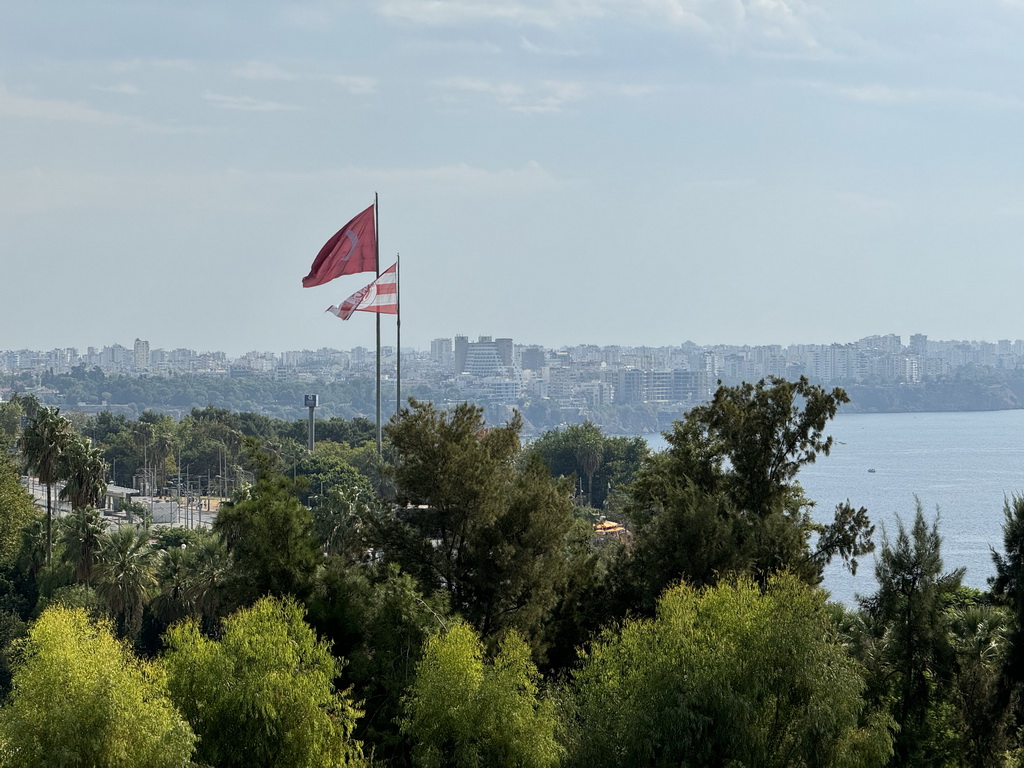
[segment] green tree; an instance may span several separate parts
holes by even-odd
[[[188,557],[189,577],[185,601],[208,624],[221,617],[221,608],[225,601],[224,594],[230,579],[231,569],[231,558],[223,538],[219,533],[211,532],[201,536],[197,544],[190,548]]]
[[[790,574],[770,577],[763,590],[748,578],[700,590],[684,585],[673,587],[660,599],[656,618],[628,621],[621,629],[607,630],[587,653],[571,684],[574,717],[570,729],[570,766],[759,766],[766,768],[789,766],[883,766],[891,753],[890,738],[884,721],[866,716],[861,671],[842,646],[820,590],[804,584]]]
[[[909,532],[899,519],[894,541],[885,534],[876,564],[877,594],[862,601],[862,607],[869,619],[880,662],[876,667],[882,678],[875,686],[878,698],[889,701],[892,716],[898,728],[894,744],[893,766],[924,766],[943,765],[951,758],[959,757],[957,744],[949,723],[948,697],[952,687],[955,658],[946,608],[960,585],[963,568],[944,574],[937,520],[928,525],[918,500],[914,521]]]
[[[169,700],[161,665],[138,661],[124,644],[113,638],[109,624],[90,620],[84,610],[53,606],[42,614],[19,647],[11,696],[0,713],[0,765],[18,768],[91,766],[95,768],[173,768],[189,766],[195,738],[192,731]]]
[[[526,448],[526,454],[538,454],[554,477],[586,476],[588,480],[587,487],[587,504],[599,508],[604,508],[610,491],[613,487],[623,487],[632,481],[644,460],[649,454],[647,443],[640,437],[611,437],[603,435],[599,427],[588,421],[581,424],[546,431]]]
[[[322,558],[313,532],[313,520],[309,509],[301,504],[297,496],[301,487],[285,476],[273,473],[264,458],[253,487],[236,496],[235,500],[221,505],[213,527],[214,531],[222,535],[233,562],[232,581],[236,604],[243,605],[267,594],[305,598],[311,590],[313,573]]]
[[[157,585],[155,574],[156,553],[149,544],[147,532],[126,524],[111,533],[103,535],[94,572],[94,587],[106,604],[111,615],[116,618],[122,631],[131,638],[136,637],[141,627],[143,611]]]
[[[583,472],[587,477],[588,481],[587,492],[587,506],[593,506],[593,485],[594,475],[601,466],[604,452],[604,444],[603,435],[599,438],[589,439],[579,444],[576,448],[576,457]]]
[[[350,737],[359,713],[347,695],[335,690],[333,683],[342,665],[305,622],[300,605],[289,599],[265,598],[225,619],[219,641],[204,636],[193,619],[173,626],[165,637],[168,649],[165,658],[171,696],[200,739],[196,755],[200,761],[216,768],[246,768],[256,765],[268,768],[315,768],[365,764],[360,743]]]
[[[456,622],[444,632],[428,639],[408,696],[402,729],[414,742],[413,752],[414,764],[426,768],[492,766],[496,768],[548,768],[559,764],[561,750],[555,738],[556,720],[552,701],[540,695],[538,673],[530,657],[530,649],[514,631],[505,636],[493,661],[485,662],[483,645],[474,631],[466,623]]]
[[[376,429],[375,423],[363,417],[359,417],[349,420],[337,417],[332,417],[326,420],[320,419],[316,425],[316,437],[318,441],[328,441],[347,444],[351,447],[355,447],[364,443],[375,441]],[[289,424],[285,433],[293,439],[304,445],[307,439],[308,422],[304,420],[297,420]]]
[[[316,505],[333,490],[345,493],[350,490],[370,490],[369,481],[350,462],[358,455],[357,451],[345,445],[328,441],[322,441],[317,443],[312,454],[303,451],[303,458],[295,465],[296,474],[307,479],[308,488],[303,501]]]
[[[6,570],[14,565],[22,544],[23,529],[33,521],[37,516],[31,495],[23,488],[11,461],[5,458],[0,458],[0,570]]]
[[[320,498],[312,511],[316,537],[327,556],[338,554],[356,558],[362,554],[359,550],[364,542],[360,532],[364,521],[372,515],[380,502],[361,485],[352,486],[334,487],[325,496]]]
[[[24,414],[24,409],[19,399],[13,399],[8,402],[0,402],[0,454],[5,454],[16,446],[21,427],[21,421]]]
[[[59,478],[65,482],[58,495],[60,500],[70,502],[74,511],[88,506],[99,507],[104,502],[107,485],[105,479],[106,470],[100,450],[92,446],[88,438],[75,435],[68,442],[59,459]]]
[[[156,570],[157,592],[149,605],[153,614],[165,627],[189,615],[192,607],[189,599],[193,573],[190,561],[190,548],[181,546],[161,549]]]
[[[954,729],[962,744],[960,764],[974,768],[996,768],[1004,765],[1004,754],[1011,744],[1012,713],[1000,691],[1007,650],[1010,625],[1009,611],[1000,606],[971,602],[952,608],[948,612],[955,663],[951,698],[956,711]]]
[[[169,474],[176,466],[173,457],[178,446],[177,425],[169,415],[147,411],[141,414],[136,424],[140,439],[144,441],[144,446],[148,467],[152,467],[154,471],[153,479],[157,488],[163,488]]]
[[[385,551],[418,579],[428,594],[439,588],[448,592],[452,609],[466,618],[488,640],[508,628],[517,628],[537,651],[543,625],[567,576],[563,548],[573,520],[568,488],[553,479],[536,456],[521,467],[517,463],[520,447],[518,417],[505,427],[487,428],[480,408],[463,404],[446,414],[430,405],[410,400],[411,407],[388,425],[387,434],[396,454],[395,473],[399,504],[411,508],[385,538]]]
[[[73,514],[63,519],[60,526],[63,546],[62,561],[72,564],[76,581],[89,585],[92,581],[93,570],[98,556],[104,530],[99,513],[90,506],[76,508]]]
[[[692,409],[666,436],[670,446],[668,453],[683,475],[705,490],[724,490],[737,507],[759,516],[769,515],[779,507],[804,501],[795,477],[801,466],[814,462],[818,453],[828,456],[833,439],[823,435],[826,424],[848,398],[840,388],[828,392],[802,378],[797,383],[770,377],[755,384],[746,383],[733,387],[720,386],[709,403]]]
[[[549,618],[545,623],[545,638],[548,645],[541,667],[545,674],[557,675],[575,665],[578,660],[578,651],[586,646],[600,629],[618,617],[615,602],[617,596],[612,579],[612,566],[621,560],[623,550],[632,544],[619,540],[608,541],[595,546],[593,524],[577,517],[566,538],[564,552],[568,576],[566,582],[560,586],[559,598]]]
[[[46,565],[50,565],[52,558],[52,486],[60,477],[60,459],[73,437],[73,431],[67,418],[60,416],[58,408],[44,408],[39,409],[22,434],[22,450],[27,470],[31,472],[46,486],[47,513],[46,524]]]
[[[1013,700],[1018,701],[1017,721],[1024,721],[1024,709],[1021,709],[1019,692],[1024,688],[1024,495],[1014,495],[1004,500],[1003,545],[1004,553],[992,552],[996,575],[990,581],[992,592],[1001,603],[1009,608],[1012,616],[1002,685],[1000,689],[1000,698],[1006,706]]]
[[[662,563],[660,571],[646,572],[641,568],[632,579],[646,595],[657,595],[671,580],[682,577],[696,584],[713,583],[721,574],[740,570],[762,580],[775,571],[790,570],[812,585],[820,582],[824,565],[837,553],[855,567],[856,557],[874,549],[866,510],[839,505],[832,525],[816,525],[810,515],[811,505],[796,479],[800,468],[831,450],[832,438],[823,436],[826,425],[847,398],[841,388],[828,392],[802,378],[796,383],[773,378],[732,387],[720,386],[711,402],[694,408],[665,435],[670,448],[648,460],[633,486],[629,511],[638,533],[636,550],[639,564],[646,557]],[[665,539],[689,542],[674,563],[666,559]],[[818,534],[818,549],[811,550],[812,534]]]
[[[401,702],[411,683],[427,636],[451,621],[441,593],[431,598],[423,595],[410,575],[401,572],[395,563],[379,567],[351,561],[341,556],[331,556],[319,577],[316,591],[309,605],[310,621],[321,635],[333,642],[335,652],[349,660],[343,671],[344,680],[352,684],[355,696],[362,702],[366,713],[356,726],[357,737],[371,747],[376,758],[393,768],[411,765],[410,745],[397,729],[402,710]]]

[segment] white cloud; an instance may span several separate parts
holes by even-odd
[[[461,163],[451,165],[416,168],[372,169],[349,169],[344,172],[344,177],[363,176],[370,184],[414,191],[421,195],[435,195],[442,191],[455,194],[461,197],[529,195],[573,184],[571,180],[559,179],[538,162],[530,161],[520,167],[493,169],[479,167]]]
[[[683,29],[703,35],[714,47],[724,49],[795,48],[803,52],[822,48],[814,32],[814,22],[822,17],[822,11],[804,0],[503,0],[386,0],[379,7],[381,15],[427,26],[459,26],[482,23],[513,24],[551,29],[587,21],[645,22]],[[527,51],[539,52],[540,48],[524,36],[520,43]]]
[[[520,45],[523,50],[529,53],[533,53],[538,54],[544,52],[540,47],[533,43],[525,37],[521,37],[520,41]]]
[[[247,96],[233,96],[209,92],[203,93],[203,98],[215,106],[225,109],[248,111],[259,111],[263,112],[280,111],[294,111],[302,109],[298,106],[258,99]]]
[[[561,57],[578,57],[582,55],[580,51],[568,49],[555,49],[538,45],[524,36],[520,36],[520,48],[524,51],[530,54],[537,55]]]
[[[570,183],[556,178],[538,162],[531,161],[520,167],[492,169],[471,166],[464,163],[439,166],[381,168],[348,166],[313,172],[287,173],[242,171],[230,169],[205,173],[164,173],[148,174],[102,173],[56,168],[30,167],[6,173],[0,180],[0,219],[76,210],[140,208],[162,210],[174,206],[244,210],[265,205],[269,208],[279,206],[282,190],[303,190],[304,195],[311,188],[341,188],[360,185],[370,189],[381,187],[414,191],[413,196],[431,196],[441,189],[461,195],[506,195],[525,194]]]
[[[101,92],[125,95],[139,95],[144,92],[136,86],[125,83],[107,86],[95,85],[91,86],[92,89]]]
[[[936,89],[897,88],[880,84],[868,84],[870,85],[837,87],[832,89],[838,95],[857,101],[879,104],[887,104],[910,103],[936,100],[942,97],[942,92]]]
[[[252,80],[279,81],[291,81],[296,79],[295,75],[285,71],[276,65],[268,62],[256,61],[250,61],[233,69],[232,74],[237,77]]]
[[[412,55],[441,55],[470,56],[495,56],[503,53],[503,48],[495,42],[486,40],[471,40],[467,39],[455,40],[426,38],[407,42],[405,52]]]
[[[314,75],[301,76],[285,70],[273,63],[258,61],[250,61],[231,70],[231,74],[237,77],[250,80],[263,81],[290,82],[302,79],[327,79],[341,86],[351,93],[357,95],[373,94],[377,88],[377,80],[371,77],[351,75],[324,76]],[[231,108],[257,109],[257,106],[244,106],[238,105]],[[282,109],[282,104],[277,106]]]
[[[133,72],[148,68],[152,69],[190,72],[196,70],[196,63],[190,60],[182,59],[134,59],[115,62],[109,65],[110,71],[118,73]]]
[[[899,105],[929,103],[957,105],[969,105],[991,108],[1008,108],[1015,109],[1024,107],[1024,101],[1016,97],[997,94],[985,91],[973,91],[964,89],[899,87],[876,83],[852,86],[814,82],[807,84],[812,88],[850,100],[877,105]]]
[[[659,85],[643,84],[624,84],[616,87],[615,91],[622,96],[630,98],[638,98],[653,95],[660,92],[662,89]]]
[[[554,80],[542,81],[529,88],[518,83],[493,81],[476,77],[463,76],[449,78],[439,81],[435,85],[445,92],[445,100],[456,104],[468,95],[478,94],[491,97],[498,104],[514,111],[529,113],[558,111],[568,103],[578,101],[586,97],[587,89],[582,83],[570,81],[558,81]]]
[[[338,75],[330,78],[336,83],[344,88],[350,93],[354,95],[367,95],[376,92],[378,83],[376,79],[371,77],[346,75]]]
[[[533,26],[550,27],[577,20],[602,16],[605,12],[602,0],[552,0],[548,1],[508,0],[385,0],[380,6],[380,12],[385,16],[432,26],[449,26],[480,22],[514,23]]]
[[[522,97],[525,89],[521,86],[510,83],[496,83],[483,78],[466,76],[459,76],[442,79],[435,84],[440,88],[449,92],[476,93],[490,95],[500,103],[507,104],[513,103]]]
[[[587,94],[587,89],[579,82],[550,80],[541,82],[537,102],[532,111],[555,111],[559,109],[565,104],[582,100]]]
[[[175,129],[150,123],[134,116],[104,111],[79,102],[26,96],[10,92],[4,84],[0,83],[0,114],[17,118],[79,123],[108,126],[120,126],[154,132],[176,132]]]
[[[557,112],[569,105],[583,101],[596,95],[609,95],[630,98],[640,98],[654,94],[662,90],[659,85],[633,83],[619,84],[584,83],[577,81],[543,80],[529,85],[506,81],[496,81],[478,77],[460,76],[436,81],[434,86],[443,92],[442,100],[450,104],[459,104],[475,96],[488,97],[500,106],[519,113],[548,113]]]

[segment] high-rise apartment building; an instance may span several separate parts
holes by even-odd
[[[134,344],[134,366],[137,371],[143,371],[147,370],[151,367],[150,350],[149,342],[136,338]]]
[[[453,352],[452,339],[448,338],[438,338],[431,341],[431,360],[436,363],[442,366],[450,366],[453,362]]]

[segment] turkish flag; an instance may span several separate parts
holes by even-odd
[[[311,287],[324,284],[342,275],[354,274],[376,270],[376,242],[374,206],[372,205],[351,220],[324,245],[313,262],[310,272],[302,281],[303,287]]]

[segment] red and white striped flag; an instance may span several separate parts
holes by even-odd
[[[326,310],[345,321],[356,311],[393,314],[398,314],[398,303],[397,262],[384,272],[373,282],[350,296],[339,307],[333,305]]]

